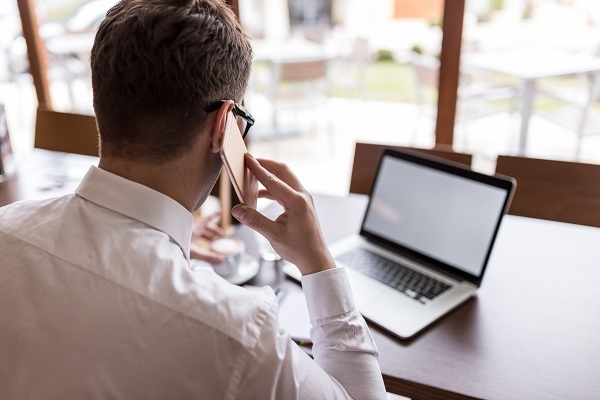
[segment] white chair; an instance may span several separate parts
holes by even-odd
[[[541,85],[536,88],[536,97],[541,98],[548,98],[557,103],[557,107],[550,110],[537,112],[538,115],[562,127],[575,133],[577,142],[576,146],[575,159],[579,160],[581,155],[582,141],[585,137],[596,135],[600,135],[600,113],[593,107],[597,104],[600,94],[600,75],[596,73],[589,73],[578,77],[574,85],[572,84],[565,87],[552,87]],[[600,55],[600,48],[596,55]]]
[[[362,37],[358,37],[354,39],[349,53],[338,56],[331,60],[329,66],[330,85],[329,88],[332,94],[351,94],[364,100],[366,94],[365,85],[367,65],[371,58],[368,39]]]
[[[271,61],[272,71],[272,78],[268,94],[269,99],[273,107],[272,119],[273,139],[280,138],[290,130],[297,130],[300,122],[298,117],[302,116],[303,121],[309,120],[311,131],[315,131],[316,126],[319,121],[324,120],[327,124],[326,129],[330,130],[329,124],[327,120],[326,101],[325,95],[328,91],[328,59],[324,58],[298,61]],[[288,116],[288,122],[284,122],[284,116]],[[292,123],[288,123],[291,118]]]
[[[458,93],[457,107],[455,124],[465,126],[469,121],[508,111],[512,114],[515,110],[519,92],[518,88],[509,85],[497,84],[485,79],[481,79],[466,72],[461,71]],[[429,107],[426,103],[426,96],[437,91],[438,85],[440,61],[435,57],[412,52],[411,63],[415,76],[415,87],[416,101],[419,106],[419,116],[418,121],[426,114],[436,118],[436,108]],[[510,102],[508,110],[493,103],[503,100]],[[415,142],[417,129],[414,129],[412,142]]]

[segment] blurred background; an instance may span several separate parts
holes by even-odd
[[[443,0],[239,0],[240,20],[253,43],[256,57],[245,103],[258,122],[248,135],[250,151],[259,157],[274,158],[288,163],[311,191],[342,195],[348,193],[354,146],[357,141],[421,147],[433,147],[437,100],[437,86],[442,34]],[[464,20],[460,79],[453,149],[475,155],[475,169],[492,171],[496,156],[522,152],[531,157],[600,163],[600,122],[597,84],[600,68],[600,4],[597,0],[467,0]],[[36,0],[36,11],[48,60],[48,75],[53,106],[56,110],[92,114],[89,56],[96,28],[115,0]],[[0,103],[4,103],[15,152],[32,148],[37,103],[16,1],[0,2]],[[526,118],[527,147],[518,148]]]

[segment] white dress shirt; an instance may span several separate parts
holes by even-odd
[[[278,304],[271,288],[248,290],[231,284],[209,269],[190,271],[189,250],[193,221],[191,213],[174,200],[156,191],[92,166],[73,195],[48,200],[16,203],[0,209],[0,399],[79,399],[102,398],[127,399],[333,399],[338,398],[385,399],[385,392],[377,360],[377,350],[365,322],[356,309],[345,271],[336,269],[305,276],[302,281],[311,319],[314,360],[307,356],[278,325]]]

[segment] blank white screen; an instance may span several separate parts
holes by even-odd
[[[489,185],[391,157],[384,157],[373,191],[371,202],[365,220],[364,229],[386,239],[445,263],[475,276],[480,275],[506,196],[506,191]]]

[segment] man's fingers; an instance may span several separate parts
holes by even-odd
[[[306,191],[302,185],[296,176],[286,164],[271,160],[267,159],[257,159],[261,166],[276,176],[291,187],[297,191]]]
[[[268,239],[274,235],[277,228],[276,224],[268,218],[264,216],[254,209],[243,205],[237,205],[231,210],[232,214],[239,222],[263,235]]]
[[[277,201],[279,202],[277,198],[276,198],[270,193],[266,190],[264,189],[262,189],[258,191],[258,197],[260,198],[264,198],[272,200]]]
[[[246,164],[248,168],[255,176],[260,183],[268,190],[271,195],[279,201],[285,203],[289,200],[297,195],[297,192],[273,173],[264,168],[258,161],[248,154],[246,156]]]

